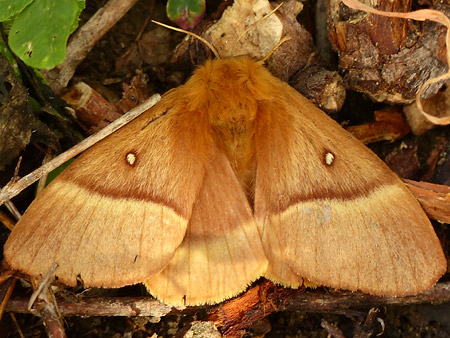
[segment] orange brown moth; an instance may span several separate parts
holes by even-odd
[[[253,281],[262,276],[288,287],[301,287],[305,278],[319,285],[365,292],[375,295],[403,296],[419,293],[431,287],[446,270],[446,261],[438,239],[429,220],[411,193],[379,158],[289,85],[276,78],[259,62],[244,57],[208,61],[196,70],[186,84],[168,92],[157,105],[124,127],[85,152],[38,196],[18,223],[6,242],[4,254],[11,267],[33,276],[44,275],[55,262],[59,265],[56,274],[62,283],[73,286],[80,277],[88,287],[119,287],[143,282],[153,296],[167,303],[195,305],[220,302],[241,292]],[[148,123],[150,116],[162,115],[152,123]]]

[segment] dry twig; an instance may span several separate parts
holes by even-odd
[[[77,67],[84,59],[88,53],[94,46],[100,38],[104,36],[109,30],[113,26],[134,6],[137,0],[110,0],[107,4],[96,12],[85,25],[76,31],[71,38],[67,48],[67,54],[63,63],[52,69],[42,72],[48,83],[56,94],[60,94],[61,90],[66,87],[69,81],[72,77]]]
[[[406,179],[403,179],[407,186],[413,193],[415,197],[420,203],[422,207],[428,216],[433,219],[443,223],[450,223],[450,186],[441,185],[425,182],[418,182]]]
[[[216,306],[210,306],[210,319],[224,321],[226,313],[222,309],[234,302],[236,307],[241,307],[235,311],[240,314],[247,314],[248,303],[242,301],[242,297],[248,297],[248,293],[260,294],[261,289],[269,289],[268,293],[263,294],[266,299],[259,299],[259,309],[262,313],[269,314],[267,306],[263,305],[271,297],[279,297],[278,302],[285,304],[277,306],[274,310],[298,311],[324,313],[341,313],[353,307],[373,307],[389,305],[406,305],[428,303],[442,303],[450,301],[450,282],[439,283],[429,290],[417,295],[404,297],[394,297],[388,296],[382,297],[365,294],[360,292],[342,291],[331,291],[325,292],[321,289],[304,292],[275,286],[269,281],[265,281],[250,289],[240,296]],[[161,317],[170,313],[193,313],[205,307],[172,308],[150,297],[104,297],[100,298],[82,298],[78,299],[58,298],[57,300],[60,313],[64,316],[147,316]],[[10,300],[6,308],[7,312],[24,313],[29,313],[28,307],[29,297],[21,297]],[[258,304],[252,303],[251,306],[257,306]],[[285,293],[286,289],[291,292]]]
[[[160,94],[155,94],[148,100],[130,111],[101,130],[97,133],[85,139],[78,144],[37,169],[24,177],[18,181],[13,181],[7,184],[0,192],[0,205],[1,205],[35,182],[44,175],[48,173],[78,154],[90,147],[94,144],[111,134],[141,114],[149,109],[160,100]]]

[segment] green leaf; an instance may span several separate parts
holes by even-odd
[[[0,22],[4,21],[12,16],[17,13],[21,12],[26,6],[30,4],[33,0],[0,0]]]
[[[168,0],[166,9],[168,18],[175,23],[180,27],[186,30],[194,28],[200,23],[204,14],[206,6],[205,0]]]
[[[74,162],[76,160],[73,158],[71,159],[70,159],[55,169],[48,174],[47,179],[45,185],[45,187],[67,168],[70,164]]]
[[[85,0],[78,0],[76,1],[77,9],[75,16],[75,19],[70,30],[70,34],[73,33],[78,26],[78,21],[80,14],[85,7]]]
[[[15,77],[21,80],[22,80],[22,77],[17,63],[13,55],[8,48],[8,47],[5,42],[1,41],[0,42],[0,54],[2,54],[8,61],[12,68],[14,72]]]
[[[73,30],[73,25],[78,23],[78,15],[80,11],[77,0],[34,0],[31,4],[22,11],[14,23],[9,34],[9,43],[12,50],[28,65],[35,68],[45,69],[49,69],[63,62],[66,54],[66,46],[69,35]]]

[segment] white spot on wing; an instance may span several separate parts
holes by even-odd
[[[333,163],[335,158],[334,154],[330,153],[332,152],[327,152],[325,155],[325,163],[329,166],[331,166]]]
[[[135,154],[130,152],[126,156],[126,160],[129,165],[132,166],[135,164],[136,160],[136,156]]]

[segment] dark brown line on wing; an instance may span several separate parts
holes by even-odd
[[[78,181],[66,180],[69,182],[81,188],[93,193],[117,200],[124,199],[139,201],[151,202],[158,205],[163,205],[171,209],[179,216],[185,219],[188,219],[188,215],[186,213],[186,208],[179,205],[172,201],[167,200],[150,192],[143,192],[138,190],[124,189],[115,189],[111,187],[101,186],[91,186]]]
[[[305,194],[299,194],[293,195],[289,198],[281,199],[279,203],[272,203],[271,212],[278,213],[283,212],[293,205],[303,202],[308,202],[316,200],[332,199],[336,200],[349,201],[368,196],[378,188],[392,186],[396,186],[401,183],[393,176],[392,179],[386,182],[380,183],[380,181],[373,181],[363,187],[357,186],[346,188],[340,187],[331,191],[327,189],[316,189],[315,191]]]
[[[163,112],[155,116],[152,116],[145,124],[141,129],[141,131],[148,127],[151,124],[160,118],[166,115],[173,107],[168,107],[164,109]]]

